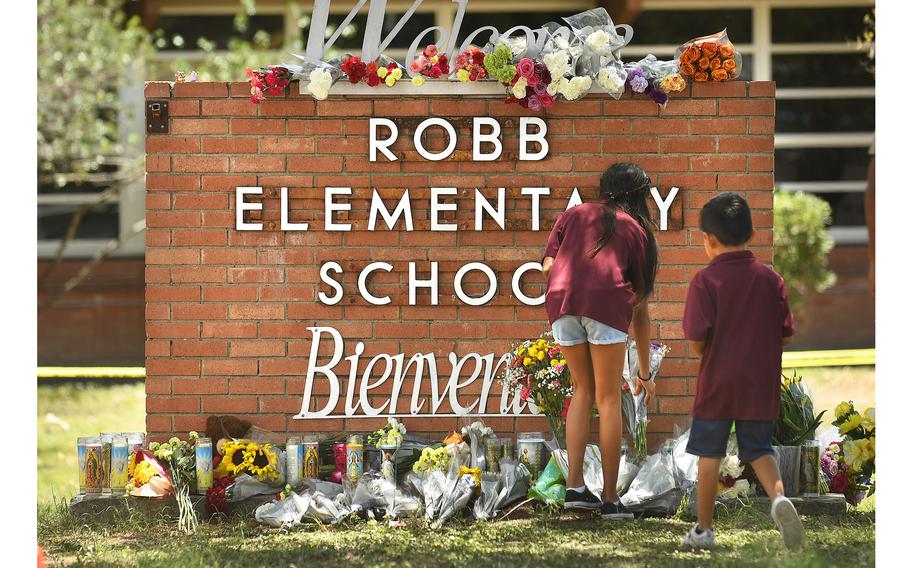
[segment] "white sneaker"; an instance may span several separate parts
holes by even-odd
[[[790,500],[784,496],[779,494],[774,500],[771,507],[771,515],[784,540],[785,546],[790,549],[794,549],[802,547],[804,538],[804,531],[802,523],[798,513]]]
[[[681,546],[685,548],[693,550],[710,549],[715,546],[715,533],[713,529],[709,529],[705,530],[700,533],[696,532],[697,525],[694,525],[686,536],[681,541]]]

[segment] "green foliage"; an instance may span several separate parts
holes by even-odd
[[[107,158],[121,153],[117,129],[118,88],[132,81],[142,80],[142,64],[152,51],[148,35],[137,18],[127,19],[122,10],[123,0],[38,0],[37,54],[38,92],[37,110],[39,174],[55,175],[58,183],[63,184],[67,173],[85,174],[96,170]]]
[[[776,192],[774,199],[774,268],[783,277],[787,287],[791,306],[795,312],[803,305],[806,295],[811,292],[822,292],[832,286],[836,279],[834,273],[828,270],[827,265],[828,256],[834,244],[826,229],[832,220],[831,206],[825,201],[814,195],[802,192],[788,193]]]
[[[781,395],[779,415],[775,425],[774,444],[782,446],[799,446],[806,440],[814,438],[816,430],[821,423],[825,410],[815,416],[813,403],[802,378],[794,369],[792,378],[783,375],[780,390]]]

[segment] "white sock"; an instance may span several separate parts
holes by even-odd
[[[583,485],[578,487],[572,487],[568,489],[570,489],[579,492],[584,492],[587,486]]]

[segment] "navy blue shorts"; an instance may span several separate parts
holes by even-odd
[[[690,454],[699,456],[724,458],[727,454],[727,446],[732,425],[735,421],[739,460],[746,462],[752,461],[766,455],[773,455],[773,438],[775,426],[775,421],[729,420],[712,420],[694,419],[692,425],[686,450]]]

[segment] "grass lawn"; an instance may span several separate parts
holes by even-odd
[[[751,509],[718,516],[718,548],[710,552],[682,552],[676,546],[690,525],[677,519],[651,519],[609,523],[598,518],[562,517],[544,509],[533,519],[467,523],[456,520],[436,532],[423,528],[418,522],[403,528],[389,528],[378,522],[352,521],[339,527],[308,525],[289,531],[267,528],[245,519],[200,524],[200,531],[190,538],[176,533],[173,522],[122,520],[113,525],[82,524],[70,518],[66,511],[46,505],[39,515],[39,543],[45,549],[50,565],[147,566],[213,567],[250,566],[550,566],[572,567],[613,565],[630,566],[702,566],[857,567],[874,565],[874,512],[852,512],[844,519],[806,518],[808,546],[802,551],[787,552],[769,517]]]
[[[301,566],[305,565],[436,566],[601,566],[611,561],[624,566],[851,566],[873,566],[875,541],[874,500],[870,499],[843,519],[806,518],[808,548],[794,554],[784,549],[769,517],[754,510],[718,514],[718,549],[709,553],[678,552],[677,543],[690,525],[678,519],[648,519],[625,523],[606,523],[597,518],[565,517],[544,509],[533,518],[491,522],[453,522],[438,531],[429,531],[418,522],[393,530],[380,523],[350,521],[337,528],[309,525],[287,532],[258,525],[251,519],[201,523],[199,533],[189,538],[176,532],[174,522],[137,517],[104,523],[91,519],[71,519],[65,503],[78,490],[75,451],[76,437],[106,431],[135,431],[144,429],[144,396],[142,383],[111,385],[89,384],[39,384],[38,389],[38,537],[51,565],[160,566]],[[819,409],[831,409],[842,399],[852,399],[861,410],[874,404],[874,368],[807,369],[803,372]]]

